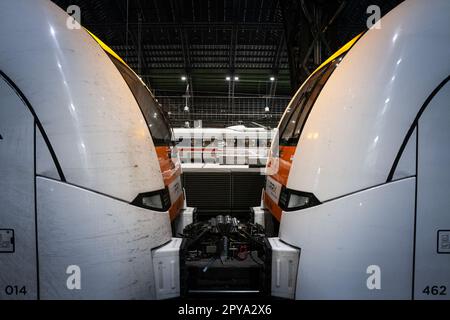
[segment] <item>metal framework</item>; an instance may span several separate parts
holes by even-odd
[[[311,72],[329,56],[356,35],[367,29],[366,22],[368,15],[366,11],[369,5],[378,5],[383,15],[404,0],[280,0],[283,14],[287,41],[287,48],[291,80],[291,87],[293,91],[309,76]]]
[[[240,124],[255,122],[271,128],[276,127],[283,112],[290,99],[289,97],[234,97],[234,103],[232,111],[228,106],[228,97],[224,96],[196,96],[196,108],[194,112],[188,112],[184,111],[185,100],[181,96],[160,96],[158,99],[164,107],[166,112],[170,117],[172,125],[179,127],[194,126],[192,119],[201,119],[204,125],[218,127],[223,127]],[[271,106],[270,112],[265,111],[267,105]]]
[[[286,101],[315,67],[352,37],[365,29],[366,8],[370,4],[377,4],[384,14],[402,0],[52,0],[64,9],[73,4],[78,5],[81,10],[82,24],[114,49],[142,78],[161,101],[168,101],[164,107],[171,112],[171,117],[177,124],[195,120],[202,114],[204,125],[217,124],[214,114],[229,114],[227,117],[220,115],[220,125],[235,123],[239,117],[240,103],[249,97],[255,99],[255,117],[264,116],[275,124],[284,107],[278,110],[279,101]],[[214,105],[218,109],[214,111],[203,103],[210,96],[218,96]],[[165,97],[179,97],[175,105],[170,104],[172,100]],[[175,111],[182,105],[181,114]],[[188,115],[185,110],[186,105],[189,110]]]

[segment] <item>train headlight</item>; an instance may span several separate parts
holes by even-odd
[[[160,190],[152,192],[144,193],[139,194],[133,201],[132,204],[141,207],[158,211],[167,211],[171,205],[170,196],[168,191],[166,187],[165,189]]]
[[[279,202],[279,206],[285,211],[290,211],[302,209],[320,204],[320,201],[311,193],[304,192],[293,190],[283,187],[280,195]]]
[[[154,196],[147,196],[142,198],[142,204],[147,207],[154,208],[161,208],[163,207],[162,203],[162,199],[161,196],[157,195],[152,195]]]
[[[296,194],[291,194],[288,205],[289,208],[303,207],[308,206],[310,199],[308,196],[304,196]]]

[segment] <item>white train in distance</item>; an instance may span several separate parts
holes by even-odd
[[[283,242],[299,249],[300,257],[297,264],[290,264],[292,288],[296,299],[450,299],[450,11],[450,0],[406,0],[381,19],[381,29],[374,28],[358,36],[331,57],[306,80],[291,101],[279,124],[280,145],[277,174],[268,176],[264,197],[265,206],[280,222],[279,237]],[[268,166],[272,166],[272,159],[268,159]]]
[[[113,51],[84,29],[69,29],[66,25],[68,15],[53,3],[47,0],[0,1],[0,190],[0,299],[156,299],[155,276],[153,272],[152,250],[170,241],[172,235],[171,224],[185,203],[180,179],[181,167],[171,156],[172,132],[159,106],[146,86],[139,78]],[[80,290],[71,290],[66,283],[71,270],[81,270]]]
[[[243,165],[264,167],[265,165],[272,142],[277,143],[276,135],[277,129],[270,129],[255,125],[252,127],[241,125],[237,125],[224,128],[174,128],[174,134],[177,144],[178,153],[181,163],[203,163],[223,165]],[[278,151],[278,148],[273,149]]]

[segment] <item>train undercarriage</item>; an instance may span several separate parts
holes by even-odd
[[[283,243],[277,237],[272,237],[274,230],[272,218],[269,213],[258,206],[238,215],[231,215],[226,212],[197,215],[196,210],[189,207],[182,215],[173,225],[174,237],[170,243],[153,251],[153,260],[158,299],[164,299],[181,297],[189,299],[215,297],[228,297],[248,299],[256,299],[276,297],[285,298],[294,298],[296,277],[299,255],[299,250]]]

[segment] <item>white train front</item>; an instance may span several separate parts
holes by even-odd
[[[48,0],[32,1],[21,0],[0,2],[0,107],[0,187],[3,191],[0,196],[0,299],[150,299],[155,298],[155,286],[152,265],[151,249],[169,242],[172,234],[170,220],[174,219],[183,203],[179,164],[170,158],[172,132],[151,93],[132,71],[114,53],[83,29],[70,29],[65,25],[69,16]],[[69,276],[81,270],[81,283],[77,284]]]
[[[236,262],[236,268],[249,257],[263,274],[250,279],[258,285],[258,293],[294,299],[448,299],[450,295],[450,170],[450,108],[450,2],[446,0],[421,1],[407,0],[385,16],[379,26],[357,36],[318,68],[299,89],[282,117],[268,157],[266,187],[263,193],[263,209],[253,208],[253,219],[240,221],[229,212],[206,220],[196,219],[192,208],[186,208],[181,179],[181,171],[171,127],[152,93],[119,56],[93,35],[81,28],[68,28],[67,15],[48,0],[0,1],[0,289],[0,299],[162,299],[188,294],[195,276],[210,286],[196,291],[212,292],[223,284],[233,294],[226,281],[207,272],[215,263]],[[250,158],[264,159],[269,131],[264,128],[244,131],[237,127],[224,129],[179,129],[179,135],[187,135],[185,161],[228,163],[227,149],[238,149],[229,159],[250,163]],[[268,238],[269,232],[262,227],[267,209],[279,224],[278,238]],[[185,238],[172,239],[173,232]]]
[[[280,143],[280,156],[270,159],[269,166],[278,165],[278,172],[268,177],[265,193],[265,205],[280,222],[279,238],[286,243],[299,248],[300,254],[295,289],[297,299],[448,299],[450,294],[450,214],[450,172],[447,167],[450,162],[450,82],[450,2],[442,0],[428,1],[411,0],[404,2],[381,19],[381,29],[374,28],[357,37],[320,67],[302,86],[292,100],[279,125]]]

